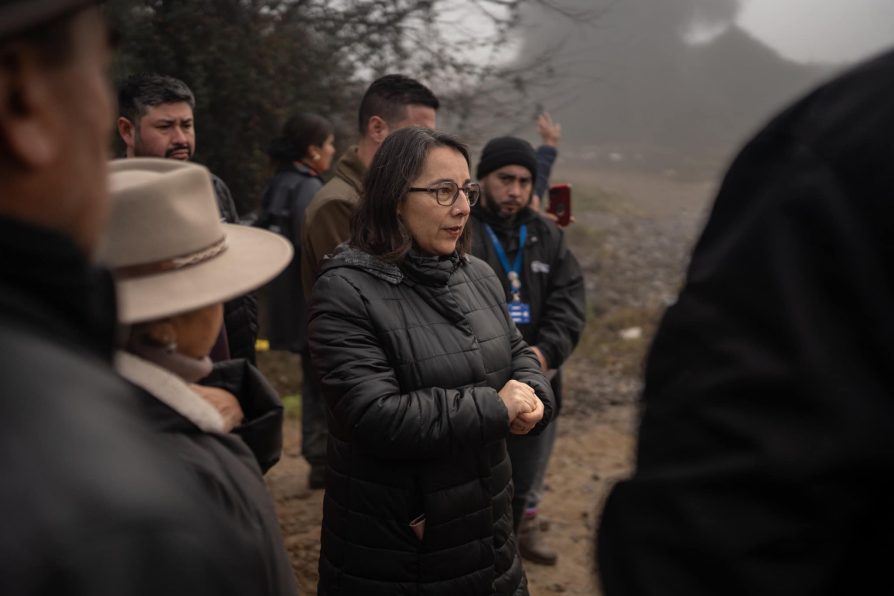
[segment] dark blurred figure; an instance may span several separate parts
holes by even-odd
[[[694,252],[683,291],[662,322],[648,362],[636,470],[631,479],[617,484],[608,499],[599,534],[599,566],[606,595],[827,595],[876,593],[890,583],[890,557],[894,547],[894,347],[894,54],[887,54],[816,90],[777,117],[743,149],[726,176],[706,228]]]
[[[128,78],[119,86],[117,130],[126,147],[126,157],[155,157],[189,161],[194,156],[196,145],[196,131],[194,117],[195,100],[193,92],[183,81],[167,75],[152,73],[139,73]],[[224,328],[211,355],[216,362],[232,358],[245,358],[255,363],[255,344],[258,336],[257,299],[252,293],[225,302]],[[210,174],[221,218],[226,223],[238,223],[239,219],[235,204],[229,189],[218,176]]]
[[[517,137],[499,137],[488,142],[482,152],[476,175],[482,185],[482,201],[471,209],[472,252],[491,266],[500,280],[513,321],[536,356],[542,373],[549,378],[559,412],[562,397],[561,366],[571,354],[579,339],[585,323],[585,292],[582,273],[575,257],[567,247],[562,229],[532,209],[534,187],[539,175],[537,154],[529,143]],[[543,495],[545,475],[555,440],[556,418],[540,435],[510,437],[508,447],[513,469],[513,513],[520,553],[526,560],[545,565],[555,565],[559,554],[544,540],[545,520],[537,518],[540,501]]]
[[[105,222],[107,210],[106,167],[108,138],[113,112],[106,74],[109,57],[105,27],[99,9],[86,0],[0,1],[0,292],[0,342],[3,391],[0,401],[0,506],[0,594],[7,596],[50,594],[84,595],[247,594],[253,589],[238,576],[249,553],[219,517],[207,511],[199,487],[145,429],[145,421],[136,414],[136,393],[113,373],[110,366],[115,334],[115,297],[110,277],[87,261]]]
[[[324,184],[319,175],[330,168],[335,150],[333,127],[330,121],[316,114],[299,113],[292,116],[284,125],[281,133],[271,144],[269,151],[276,173],[262,196],[259,216],[256,225],[281,234],[291,242],[295,255],[288,267],[269,285],[268,304],[268,337],[273,350],[285,350],[301,355],[302,373],[302,452],[310,467],[308,485],[312,488],[323,488],[325,479],[325,459],[327,434],[318,381],[311,365],[306,339],[306,309],[301,277],[301,231],[307,206]]]

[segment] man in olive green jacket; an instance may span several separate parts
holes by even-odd
[[[429,89],[417,81],[402,75],[386,75],[372,83],[362,99],[359,111],[359,126],[360,138],[358,144],[349,148],[342,156],[336,166],[334,176],[315,196],[307,208],[302,234],[301,257],[302,283],[305,294],[308,298],[324,257],[332,252],[337,245],[350,238],[350,218],[359,199],[366,171],[380,145],[391,132],[409,126],[434,128],[439,101]]]
[[[370,85],[361,102],[359,112],[359,141],[342,155],[335,168],[334,176],[314,197],[307,208],[303,225],[300,254],[295,257],[300,259],[303,290],[308,301],[322,262],[340,244],[350,238],[350,220],[360,196],[366,171],[380,145],[392,131],[411,126],[434,128],[439,101],[429,89],[413,79],[402,75],[393,74],[381,77]],[[311,381],[305,387],[306,395],[302,395],[302,454],[311,467],[307,485],[311,488],[323,488],[325,482],[327,427],[324,407],[318,381]]]

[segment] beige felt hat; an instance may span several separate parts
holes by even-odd
[[[130,158],[110,162],[111,213],[106,232],[97,251],[97,261],[111,269],[116,280],[120,321],[128,324],[155,320],[228,300],[261,286],[286,267],[292,257],[292,245],[281,236],[257,228],[221,223],[209,171],[202,166],[170,159]]]
[[[49,21],[53,19],[91,4],[98,4],[100,0],[0,0],[0,38],[19,33],[29,28]]]

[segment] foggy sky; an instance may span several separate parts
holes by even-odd
[[[802,61],[848,62],[863,58],[894,45],[894,2],[890,0],[745,0],[738,21],[742,27],[789,58]]]
[[[533,59],[554,47],[555,82],[542,97],[542,105],[572,123],[567,140],[580,143],[645,144],[655,147],[726,147],[736,143],[779,108],[834,71],[829,65],[804,65],[786,58],[780,48],[760,38],[781,15],[781,11],[770,13],[753,3],[786,4],[795,0],[561,0],[564,6],[579,10],[610,2],[610,9],[593,22],[564,19],[544,8],[526,11],[521,59]],[[820,24],[818,4],[847,3],[851,5],[890,0],[807,0],[814,6],[792,15],[783,31],[811,32]],[[701,45],[689,45],[693,27],[717,33],[701,40]]]

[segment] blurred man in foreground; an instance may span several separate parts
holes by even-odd
[[[109,275],[92,267],[89,261],[107,214],[106,165],[112,103],[106,78],[108,55],[105,27],[99,9],[86,0],[5,0],[0,5],[0,336],[2,392],[0,411],[0,595],[61,594],[76,595],[251,594],[251,586],[237,577],[249,554],[219,519],[206,512],[200,492],[169,452],[162,452],[136,413],[137,402],[131,389],[112,372],[110,365],[115,333],[115,299]]]
[[[804,595],[871,594],[890,584],[890,555],[894,549],[894,516],[891,505],[894,471],[894,140],[894,52],[862,65],[817,90],[779,115],[742,150],[727,174],[706,227],[694,251],[683,291],[662,322],[648,359],[635,474],[612,490],[599,529],[599,568],[606,595]]]

